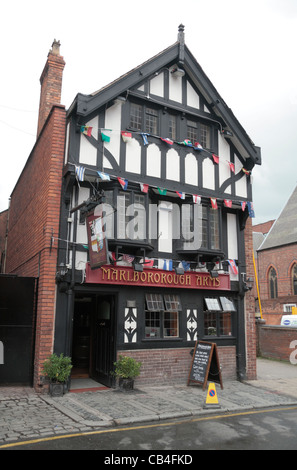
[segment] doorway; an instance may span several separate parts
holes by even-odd
[[[97,382],[109,387],[113,384],[113,378],[111,373],[115,359],[115,295],[85,294],[76,294],[74,305],[73,330],[72,359],[73,367],[72,378],[91,378]]]

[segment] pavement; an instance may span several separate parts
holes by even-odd
[[[149,386],[135,386],[134,391],[124,392],[117,389],[109,389],[94,382],[73,382],[70,392],[61,397],[52,397],[38,394],[31,387],[8,387],[0,386],[0,450],[8,444],[60,435],[90,432],[110,427],[123,426],[155,421],[183,419],[216,413],[239,412],[263,408],[297,405],[297,366],[288,363],[266,359],[257,359],[257,380],[241,382],[237,381],[227,381],[223,383],[223,389],[216,383],[217,404],[209,404],[208,385],[204,391],[201,385]]]

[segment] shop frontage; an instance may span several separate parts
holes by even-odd
[[[130,267],[106,265],[93,270],[87,265],[85,282],[75,288],[71,353],[73,364],[73,376],[89,377],[106,386],[115,385],[112,373],[114,360],[121,354],[133,356],[142,362],[141,376],[137,379],[143,383],[186,383],[191,361],[191,352],[197,340],[212,341],[218,345],[220,353],[223,378],[236,378],[236,357],[238,322],[238,304],[236,295],[231,291],[229,274],[220,274],[213,278],[206,272],[186,272],[181,275],[171,271],[167,271],[145,268],[140,273]]]

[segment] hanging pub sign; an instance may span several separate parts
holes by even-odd
[[[222,390],[223,386],[222,380],[218,354],[217,349],[217,345],[214,343],[210,343],[201,341],[197,341],[194,349],[190,372],[189,373],[188,381],[187,385],[193,382],[203,385],[203,390],[205,390],[208,380],[215,382],[220,383]]]
[[[90,265],[91,269],[99,268],[104,265],[108,262],[108,253],[107,240],[105,234],[103,225],[102,210],[102,205],[98,205],[100,206],[96,206],[95,210],[89,213],[86,218],[87,231],[89,251]]]

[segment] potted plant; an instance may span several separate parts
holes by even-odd
[[[120,355],[118,360],[114,364],[115,367],[114,374],[119,380],[119,388],[124,391],[133,390],[134,386],[134,380],[140,373],[141,362],[136,361],[134,358],[127,356],[122,356]]]
[[[69,378],[72,369],[71,358],[63,355],[63,354],[58,355],[54,353],[44,362],[43,367],[43,372],[49,380],[49,393],[53,396],[62,396],[66,388],[66,384]]]

